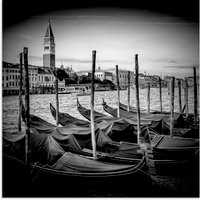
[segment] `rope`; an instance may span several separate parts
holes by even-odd
[[[147,172],[145,172],[145,171],[140,169],[136,167],[138,170],[145,174],[149,176],[151,176],[151,174]]]
[[[46,165],[45,165],[41,168],[40,169],[38,172],[33,178],[31,182],[32,185],[42,170]],[[34,167],[38,164],[36,163],[35,163]],[[32,171],[33,171],[33,170],[32,169]]]

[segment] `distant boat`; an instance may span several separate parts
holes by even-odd
[[[79,94],[78,92],[77,96],[90,96],[91,95],[91,91],[85,88],[81,88],[83,89],[79,90]]]
[[[78,92],[75,87],[64,87],[66,88],[61,88],[64,90],[59,90],[58,93],[61,94],[65,94],[78,93]]]

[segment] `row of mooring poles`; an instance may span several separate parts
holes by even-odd
[[[24,47],[23,53],[24,54],[20,53],[20,76],[19,99],[19,109],[18,126],[18,130],[21,131],[22,94],[22,83],[23,85],[22,77],[23,55],[24,59],[25,83],[25,133],[26,131],[25,140],[25,161],[28,170],[30,166],[30,109],[29,88],[29,84],[28,61],[28,48]],[[94,80],[96,60],[96,51],[92,51],[92,68],[91,91],[91,103],[90,101],[91,109],[91,133],[93,153],[93,158],[96,159],[96,147],[95,134],[94,111]],[[140,113],[139,92],[138,73],[139,69],[138,60],[138,54],[135,54],[135,79],[136,97],[137,119],[137,127],[138,145],[140,142]],[[171,111],[170,120],[170,136],[173,137],[174,119],[174,93],[175,77],[172,77],[170,86],[170,113]],[[193,70],[194,74],[194,125],[196,125],[197,117],[197,92],[196,73],[196,69],[194,66]],[[56,124],[58,125],[59,102],[58,95],[58,71],[56,70],[55,74],[56,102]],[[118,92],[118,117],[120,117],[119,111],[120,95],[119,79],[118,72],[118,65],[116,65],[117,90]],[[187,79],[185,79],[185,92],[186,116],[188,115],[188,86]],[[128,104],[127,108],[129,112],[130,106],[130,71],[128,71]],[[179,109],[180,113],[182,112],[181,97],[181,83],[179,80],[178,84],[179,92]],[[160,109],[162,113],[162,92],[161,79],[159,78]],[[148,101],[148,113],[150,113],[150,84],[148,81],[147,103]]]

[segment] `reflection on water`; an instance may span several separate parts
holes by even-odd
[[[35,115],[51,123],[55,124],[55,121],[52,116],[50,112],[49,105],[51,102],[54,106],[56,105],[55,98],[55,94],[42,94],[38,95],[30,95],[30,112]],[[2,115],[3,123],[3,131],[10,131],[17,130],[18,112],[18,96],[7,96],[3,98],[3,106],[2,104],[3,112],[3,117]],[[60,112],[65,112],[77,118],[84,119],[78,112],[76,107],[77,99],[76,94],[59,94],[59,106]],[[102,101],[102,97],[108,105],[113,107],[117,107],[117,91],[105,91],[103,92],[95,92],[95,110],[103,113],[109,115],[103,110]],[[151,88],[151,92],[150,97],[151,103],[150,105],[152,110],[160,110],[159,95],[159,89],[155,88]],[[169,111],[170,107],[170,98],[167,88],[162,88],[162,100],[163,110]],[[143,110],[147,108],[147,89],[140,89],[140,106]],[[90,96],[79,96],[79,102],[85,107],[90,109]],[[193,88],[189,88],[189,112],[193,112],[194,107]],[[120,100],[122,104],[127,104],[127,91],[120,91]],[[175,112],[179,112],[178,97],[178,88],[175,88]],[[131,100],[130,106],[136,106],[135,95],[135,90],[131,90],[131,95],[130,102]],[[182,105],[184,105],[184,93],[182,90]]]

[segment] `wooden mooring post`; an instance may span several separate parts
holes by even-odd
[[[188,82],[186,77],[184,81],[185,83],[184,88],[184,92],[185,106],[186,117],[188,117],[189,112],[188,101]]]
[[[95,73],[96,57],[96,52],[94,49],[92,52],[92,68],[91,85],[91,100],[90,105],[91,113],[90,111],[91,127],[91,133],[92,145],[93,155],[93,159],[96,159],[96,144],[95,131],[94,114],[94,89],[95,91],[94,84],[94,77]]]
[[[22,69],[23,71],[22,64],[23,55],[24,54],[20,53],[20,73],[19,88],[19,102],[18,117],[18,130],[20,133],[21,129],[21,123],[22,109],[22,86],[23,82]]]
[[[193,67],[194,80],[193,85],[194,83],[194,125],[198,124],[197,123],[197,88],[196,73],[196,67]]]
[[[138,61],[138,54],[135,54],[135,80],[136,96],[136,100],[137,116],[137,143],[140,144],[140,135],[141,131],[140,126],[140,108],[139,95],[139,91],[138,76],[138,72],[139,68]]]
[[[150,82],[147,82],[147,111],[149,115],[150,112]]]
[[[55,71],[56,69],[55,74],[56,74],[55,79],[55,84],[56,98],[56,124],[58,127],[59,123],[59,118],[58,120],[59,116],[59,103],[58,88],[58,71],[56,68]]]
[[[25,134],[25,154],[26,172],[26,186],[30,185],[29,184],[30,178],[30,162],[31,156],[30,158],[31,153],[30,142],[30,106],[29,89],[29,78],[28,61],[28,48],[26,47],[25,46],[23,52],[24,56],[24,60],[25,78]]]
[[[116,65],[116,74],[117,88],[117,117],[120,118],[120,91],[119,80],[118,65]]]
[[[160,104],[160,110],[162,113],[162,84],[160,76],[159,79],[159,90]]]
[[[175,77],[172,77],[171,80],[171,85],[170,100],[170,112],[171,110],[170,119],[170,137],[173,137],[174,121],[174,89]]]
[[[127,89],[128,91],[127,104],[127,110],[129,113],[130,109],[130,71],[128,71],[128,78],[127,76],[128,80],[128,85]]]
[[[168,94],[169,96],[170,94],[170,80],[167,81]]]
[[[178,80],[178,84],[179,96],[179,113],[182,113],[182,105],[181,92],[181,80]]]

